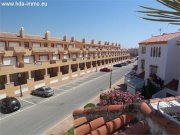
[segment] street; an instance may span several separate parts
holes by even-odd
[[[94,72],[86,75],[70,82],[54,88],[55,90],[55,95],[49,98],[43,98],[32,96],[25,97],[21,100],[22,108],[18,111],[11,114],[1,114],[0,125],[0,135],[39,135],[45,132],[49,128],[61,120],[62,120],[67,116],[72,113],[73,110],[86,104],[92,98],[100,93],[105,89],[109,88],[109,81],[110,73]],[[127,73],[131,70],[133,64],[119,68],[113,68],[112,79],[112,84],[121,78]]]

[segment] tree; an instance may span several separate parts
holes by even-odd
[[[153,21],[163,22],[167,22],[174,25],[180,25],[180,0],[155,0],[158,2],[171,9],[171,10],[167,11],[169,10],[163,10],[149,7],[141,6],[140,7],[146,10],[143,11],[136,11],[144,14],[148,17],[140,17],[143,19]]]

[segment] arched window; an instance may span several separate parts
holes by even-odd
[[[155,47],[153,47],[153,57],[155,57]]]
[[[161,54],[161,47],[159,47],[159,53],[158,55],[160,58]]]

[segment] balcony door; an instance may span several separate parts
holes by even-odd
[[[16,61],[16,57],[3,57],[3,65],[16,65],[17,59]]]
[[[48,55],[41,55],[39,58],[40,61],[48,61]]]

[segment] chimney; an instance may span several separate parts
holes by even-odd
[[[21,27],[21,28],[19,32],[21,38],[25,37],[24,36],[24,27]]]
[[[83,37],[82,42],[85,43],[85,38],[84,39]]]
[[[119,48],[121,49],[121,44],[119,44]]]
[[[94,40],[91,40],[91,44],[94,44]]]
[[[50,39],[50,31],[46,31],[45,35],[45,39],[48,40]]]
[[[98,41],[98,44],[101,44],[101,41]]]
[[[75,42],[75,36],[72,36],[71,38],[71,42]]]
[[[63,41],[66,41],[67,39],[67,35],[66,33],[63,37]]]

